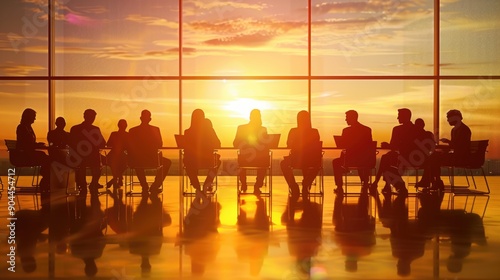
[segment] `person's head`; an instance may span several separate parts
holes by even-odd
[[[66,124],[65,119],[63,117],[59,117],[57,118],[56,118],[55,122],[56,128],[63,129],[65,128]]]
[[[399,259],[397,265],[397,274],[400,276],[406,276],[410,275],[411,271],[411,261],[406,259]]]
[[[84,121],[91,124],[94,122],[97,114],[93,109],[88,109],[84,111]]]
[[[92,277],[96,275],[98,270],[94,259],[92,258],[88,258],[84,259],[85,266],[84,271],[85,271],[85,275],[89,277]]]
[[[312,127],[310,117],[310,115],[308,111],[303,110],[303,111],[298,112],[297,117],[297,126],[300,128],[310,128]]]
[[[21,123],[26,124],[30,124],[34,123],[34,122],[36,118],[36,111],[30,108],[26,108],[23,112],[21,118]]]
[[[250,113],[250,123],[258,125],[262,125],[261,114],[260,110],[256,109],[253,109]]]
[[[203,110],[201,109],[196,109],[192,112],[191,121],[191,127],[199,127],[203,125],[205,121],[205,115]]]
[[[351,125],[357,122],[358,120],[358,113],[354,110],[350,110],[345,113],[346,117],[346,123],[349,125]]]
[[[452,273],[458,273],[462,271],[463,263],[463,259],[452,256],[450,256],[447,261],[447,270]]]
[[[143,110],[140,117],[141,123],[145,124],[149,124],[149,122],[150,122],[152,118],[151,117],[151,112],[148,110]]]
[[[415,123],[414,123],[417,129],[422,130],[424,129],[425,125],[425,123],[423,119],[419,118],[418,117],[415,121]]]
[[[358,264],[356,259],[350,259],[345,261],[345,270],[348,272],[356,272],[358,269]]]
[[[27,273],[30,273],[35,271],[37,267],[36,261],[34,257],[32,256],[23,256],[25,257],[21,257],[21,263],[23,271]]]
[[[122,131],[126,129],[128,125],[126,120],[124,119],[120,119],[118,122],[117,127],[118,125],[119,130],[123,130]]]
[[[411,111],[407,108],[400,108],[402,109],[398,109],[398,119],[399,123],[404,124],[402,123],[407,123],[411,121]]]
[[[462,122],[462,115],[460,111],[455,109],[454,109],[447,111],[447,119],[448,123],[452,126],[454,126]]]

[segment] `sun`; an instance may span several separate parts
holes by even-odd
[[[250,98],[239,98],[228,102],[223,108],[228,111],[232,112],[234,114],[230,114],[234,117],[238,117],[248,119],[251,111],[254,109],[265,110],[271,109],[272,107],[270,103],[266,101],[257,100]]]

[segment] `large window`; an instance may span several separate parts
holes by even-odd
[[[65,1],[61,0],[29,1],[0,0],[2,23],[0,27],[0,139],[15,139],[15,129],[24,108],[33,107],[38,113],[34,129],[41,142],[57,116],[65,116],[68,127],[81,122],[83,110],[93,107],[99,113],[96,121],[106,137],[114,130],[119,119],[125,118],[131,127],[137,124],[141,109],[152,110],[154,124],[161,127],[165,147],[175,147],[173,135],[189,127],[191,111],[202,108],[212,121],[224,147],[231,147],[237,125],[247,122],[250,109],[261,109],[264,124],[271,132],[283,134],[279,146],[285,146],[287,131],[296,124],[296,113],[301,110],[310,110],[314,127],[319,128],[325,148],[334,146],[332,135],[340,133],[345,124],[345,111],[352,109],[359,110],[361,122],[372,127],[377,142],[388,141],[392,127],[396,125],[397,108],[407,107],[413,111],[413,118],[424,118],[428,129],[443,137],[449,137],[449,127],[444,116],[448,109],[461,109],[475,139],[490,139],[488,158],[500,158],[496,128],[499,83],[500,54],[496,49],[500,42],[500,2],[487,0],[425,1],[396,1],[346,0],[330,1],[308,0],[264,1],[242,0],[229,1],[159,0],[135,1]]]

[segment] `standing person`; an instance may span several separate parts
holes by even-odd
[[[299,188],[293,173],[293,168],[297,168],[301,169],[303,174],[302,189],[302,194],[304,199],[308,199],[309,190],[321,166],[321,161],[322,149],[318,130],[312,127],[309,113],[306,111],[300,111],[297,115],[297,127],[290,129],[287,140],[287,148],[290,148],[290,155],[284,157],[280,164],[283,175],[289,187],[292,197],[294,200],[298,199],[300,192]]]
[[[268,167],[269,163],[269,149],[265,142],[268,139],[267,128],[262,126],[261,114],[259,109],[253,109],[250,114],[250,120],[248,124],[238,126],[236,135],[233,144],[234,147],[239,149],[240,153],[238,157],[238,163],[240,167],[244,167],[248,166],[253,167]],[[265,168],[259,168],[257,171],[257,176],[253,192],[258,193],[263,185],[266,172]],[[239,179],[241,183],[241,191],[247,191],[246,169],[239,169]]]
[[[203,185],[203,191],[211,191],[211,186],[214,179],[221,164],[220,155],[216,154],[214,156],[214,150],[221,147],[221,143],[215,132],[209,119],[206,119],[203,110],[199,109],[195,109],[192,113],[191,122],[191,126],[184,131],[186,145],[184,152],[184,157],[183,161],[186,169],[186,171],[191,183],[195,189],[200,190],[200,183],[198,177],[198,170],[202,168],[208,168],[209,170]]]
[[[93,125],[97,114],[93,109],[88,109],[84,111],[84,121],[80,124],[73,126],[70,130],[70,155],[69,162],[76,167],[75,178],[77,185],[81,191],[82,195],[86,195],[87,186],[86,179],[86,167],[91,168],[92,179],[89,188],[92,191],[97,191],[98,188],[104,187],[98,183],[101,175],[101,160],[100,149],[105,148],[106,143],[99,127]]]
[[[382,193],[392,193],[391,185],[395,186],[396,191],[403,193],[407,193],[407,189],[399,171],[399,166],[413,165],[410,159],[410,155],[413,151],[418,150],[417,142],[417,134],[415,126],[411,120],[411,111],[406,108],[398,109],[398,116],[397,118],[400,125],[394,127],[392,131],[390,143],[384,142],[381,143],[382,148],[387,148],[391,150],[382,156],[380,162],[379,169],[370,190],[371,193],[376,193],[379,180],[383,176],[385,183]]]
[[[344,128],[342,132],[342,140],[345,144],[345,152],[342,153],[340,157],[335,159],[332,162],[336,187],[334,192],[339,194],[343,193],[343,181],[342,177],[343,173],[347,172],[345,169],[346,166],[358,166],[358,174],[362,183],[362,190],[366,191],[368,189],[370,170],[368,167],[364,168],[365,166],[369,166],[369,162],[370,158],[375,156],[375,152],[370,149],[372,142],[372,132],[370,128],[362,124],[358,121],[358,114],[355,110],[350,110],[345,113],[348,127]],[[373,155],[368,154],[373,152]]]
[[[157,194],[161,192],[160,187],[168,172],[172,161],[162,156],[160,150],[163,144],[160,129],[157,127],[149,124],[152,119],[151,116],[151,112],[147,110],[142,110],[140,118],[141,124],[129,130],[129,137],[130,143],[128,151],[129,151],[129,155],[128,159],[131,166],[135,167],[136,175],[141,185],[143,194],[146,195],[149,191],[152,194]],[[156,174],[155,180],[152,184],[150,189],[146,179],[144,168],[158,167],[160,163],[161,167]]]
[[[34,131],[32,125],[36,119],[36,111],[30,108],[26,108],[22,114],[20,123],[17,127],[16,132],[16,148],[10,155],[11,163],[15,166],[40,166],[40,173],[42,177],[40,181],[40,189],[44,192],[48,192],[50,189],[50,159],[48,155],[42,151],[36,149],[45,148],[45,144],[42,142],[36,142],[36,136]]]
[[[107,142],[107,147],[111,149],[107,157],[107,162],[111,169],[113,177],[107,184],[107,188],[111,187],[112,185],[116,188],[123,186],[123,174],[126,169],[127,165],[127,158],[126,151],[129,144],[129,134],[126,130],[127,126],[127,121],[124,119],[120,119],[118,122],[118,131],[113,131],[110,136]]]

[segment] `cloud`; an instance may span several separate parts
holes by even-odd
[[[156,26],[167,27],[173,29],[177,29],[179,26],[177,22],[169,21],[167,19],[155,17],[138,15],[139,14],[133,14],[126,17],[126,20],[133,22],[140,23],[150,26]]]
[[[35,73],[41,71],[46,71],[47,69],[46,67],[39,65],[29,65],[16,63],[8,62],[0,66],[0,72],[4,73],[7,76],[28,76],[33,73]]]

